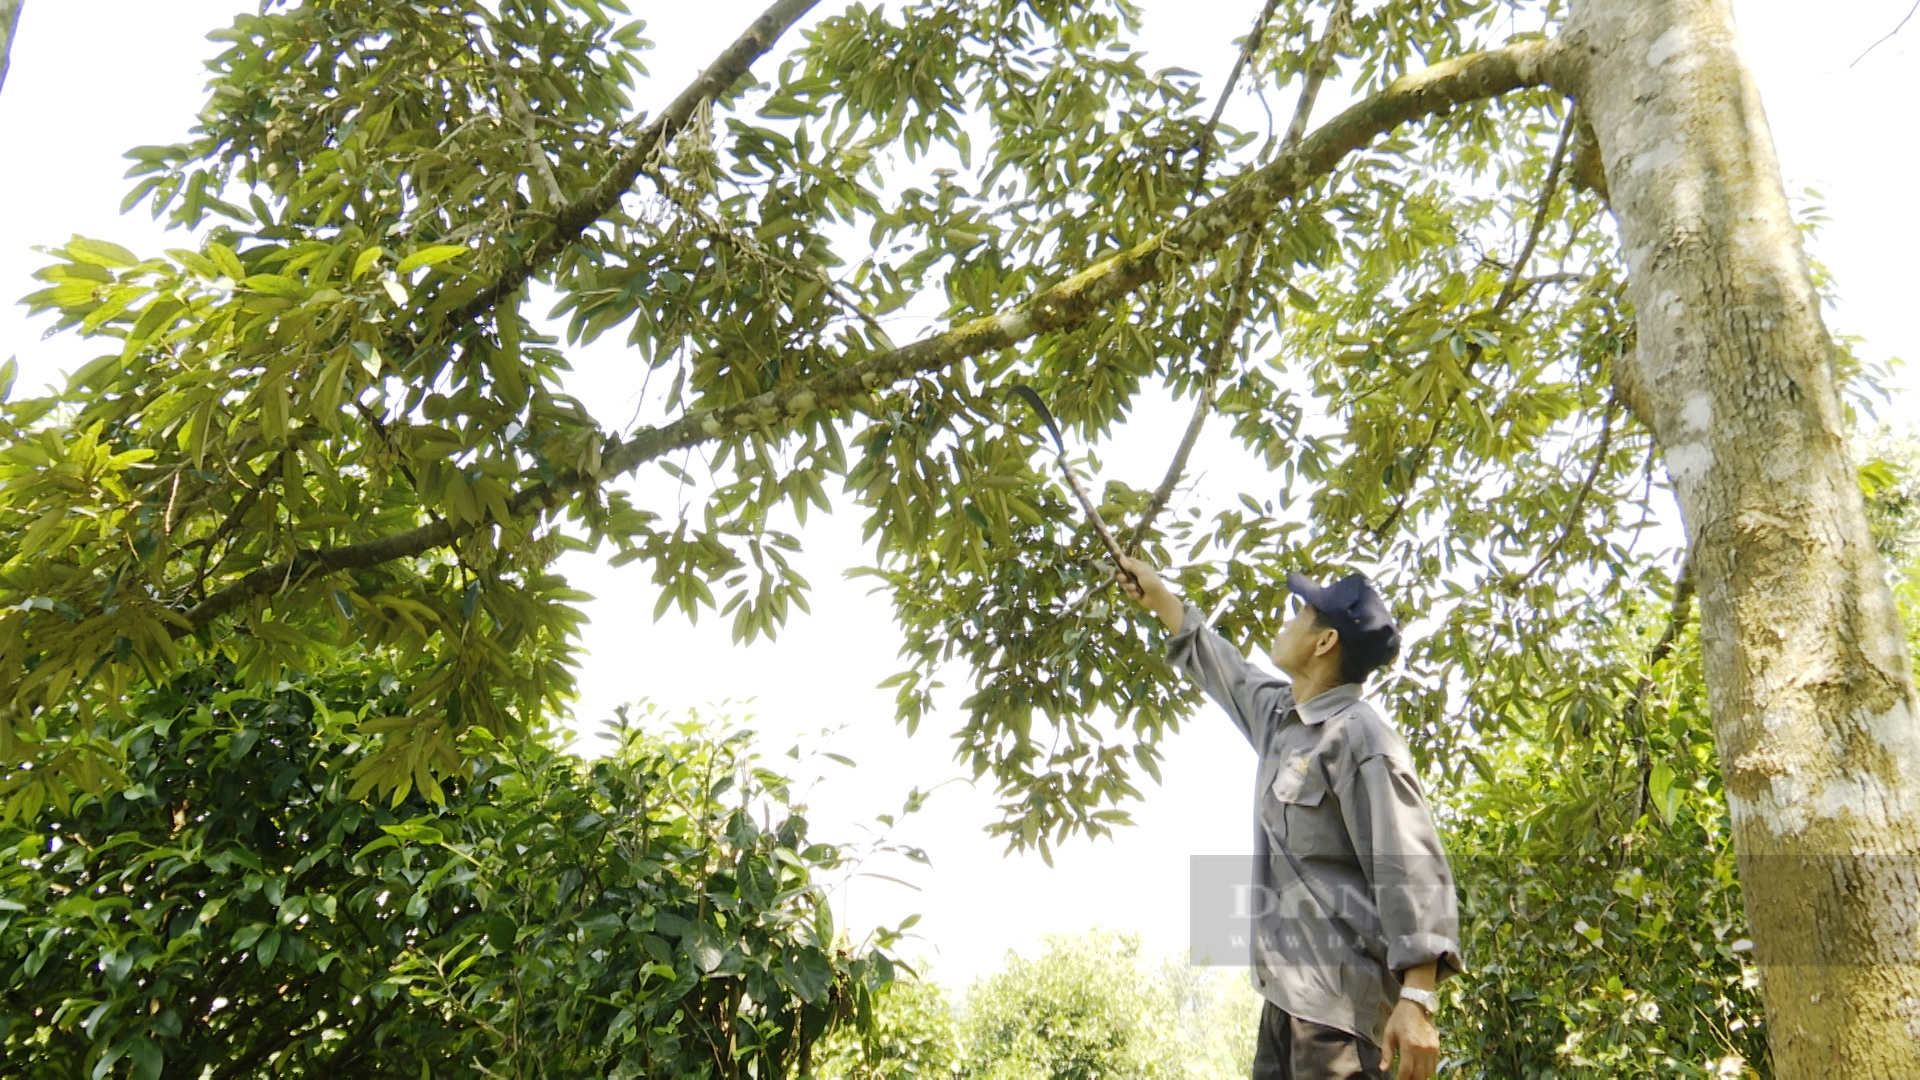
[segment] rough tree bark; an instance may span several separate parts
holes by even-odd
[[[1869,533],[1848,449],[1830,342],[1783,186],[1757,89],[1738,52],[1729,0],[1576,0],[1567,34],[1566,80],[1597,132],[1637,313],[1638,350],[1616,375],[1622,392],[1660,441],[1684,517],[1699,596],[1709,700],[1769,1017],[1775,1068],[1781,1078],[1912,1078],[1920,1066],[1920,716],[1900,621]]]
[[[0,0],[0,89],[3,89],[9,65],[10,55],[20,13],[24,4],[24,0]]]

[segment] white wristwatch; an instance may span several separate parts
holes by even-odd
[[[1400,991],[1400,1000],[1412,1002],[1421,1008],[1430,1019],[1436,1014],[1437,994],[1433,991],[1403,986]]]

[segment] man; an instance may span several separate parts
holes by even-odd
[[[1378,592],[1358,573],[1324,587],[1293,573],[1287,583],[1302,605],[1274,640],[1270,656],[1287,681],[1264,672],[1204,624],[1205,614],[1173,593],[1148,564],[1126,558],[1122,588],[1167,626],[1169,657],[1226,710],[1257,752],[1255,887],[1252,962],[1254,984],[1265,999],[1253,1069],[1253,1080],[1384,1080],[1397,1055],[1397,1080],[1427,1080],[1438,1063],[1438,1036],[1432,1018],[1435,982],[1460,970],[1457,905],[1452,877],[1403,740],[1359,693],[1367,675],[1397,658],[1400,636]]]

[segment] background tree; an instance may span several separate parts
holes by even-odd
[[[0,1054],[11,1077],[507,1076],[541,1077],[798,1075],[817,1040],[840,1027],[858,1028],[894,970],[884,950],[839,939],[817,879],[839,866],[840,849],[812,840],[782,778],[758,766],[740,738],[649,713],[650,730],[616,725],[614,753],[587,763],[541,737],[501,745],[478,734],[470,771],[446,786],[439,807],[419,793],[378,806],[349,797],[349,774],[368,746],[352,729],[404,701],[391,672],[359,666],[264,693],[233,687],[230,664],[194,669],[128,703],[136,721],[118,735],[131,784],[0,829]]]
[[[1904,642],[1844,444],[1848,361],[1827,336],[1724,2],[1398,0],[1368,8],[1274,0],[1257,13],[1237,75],[1252,92],[1298,89],[1294,122],[1267,135],[1230,130],[1189,77],[1144,69],[1125,4],[927,2],[821,14],[765,88],[744,74],[813,3],[780,0],[668,106],[641,118],[628,102],[639,38],[604,1],[406,4],[314,0],[238,20],[195,141],[141,152],[135,196],[185,226],[216,218],[197,247],[150,259],[89,240],[60,248],[36,304],[112,348],[57,398],[10,403],[0,468],[0,657],[9,812],[23,815],[121,769],[112,747],[131,688],[218,652],[253,686],[351,645],[391,659],[409,698],[359,772],[363,792],[435,794],[469,728],[511,739],[565,701],[574,614],[550,558],[578,538],[650,567],[666,608],[719,609],[742,639],[773,631],[806,590],[784,554],[836,475],[866,509],[876,565],[909,640],[899,712],[914,725],[947,663],[972,681],[958,752],[1001,787],[1009,843],[1038,847],[1120,824],[1164,733],[1193,704],[1146,631],[1104,591],[1070,501],[1031,459],[1031,421],[997,405],[1007,380],[1031,382],[1091,447],[1153,386],[1194,398],[1275,475],[1236,506],[1161,520],[1187,445],[1160,482],[1107,483],[1107,509],[1204,604],[1236,600],[1232,634],[1263,637],[1280,605],[1278,568],[1369,561],[1425,635],[1388,691],[1424,759],[1451,777],[1494,770],[1483,752],[1516,700],[1576,715],[1605,707],[1614,687],[1567,687],[1558,664],[1577,620],[1681,592],[1679,567],[1631,542],[1656,500],[1647,463],[1664,454],[1687,524],[1712,714],[1782,1074],[1883,1075],[1920,1055],[1899,1003],[1919,993],[1912,920],[1920,744]],[[551,288],[570,342],[622,328],[659,384],[629,432],[560,392],[565,353],[525,308]],[[897,347],[879,317],[919,304],[944,327]],[[615,485],[634,471],[690,488],[686,513]],[[1338,74],[1357,103],[1314,127],[1319,82]]]
[[[1175,1015],[1173,997],[1144,974],[1138,942],[1092,933],[1080,939],[1049,938],[1040,956],[1031,960],[1009,953],[1004,970],[975,983],[967,995],[962,1023],[967,1075],[992,1080],[1040,1076],[1055,1080],[1092,1080],[1099,1077],[1138,1080],[1179,1075],[1184,1069],[1170,1053]]]
[[[1179,957],[1152,964],[1135,937],[1095,929],[1077,935],[1050,935],[1033,958],[1009,951],[1000,970],[975,980],[956,1011],[936,983],[901,978],[878,995],[874,1029],[865,1036],[848,1029],[823,1046],[817,1074],[824,1080],[949,1080],[1115,1078],[1167,1077],[1218,1080],[1244,1076],[1251,1058],[1258,1004],[1244,971],[1192,967]]]

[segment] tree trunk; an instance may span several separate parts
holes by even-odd
[[[5,81],[9,65],[9,60],[18,20],[25,0],[0,0],[0,88],[4,88]]]
[[[1566,80],[1597,132],[1636,307],[1638,348],[1615,375],[1622,391],[1659,440],[1683,513],[1701,606],[1706,682],[1768,1015],[1775,1068],[1781,1078],[1912,1078],[1920,1063],[1920,716],[1899,617],[1870,537],[1848,449],[1831,351],[1754,82],[1737,51],[1729,0],[1574,0]]]

